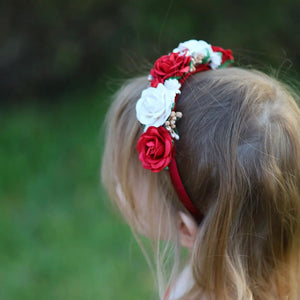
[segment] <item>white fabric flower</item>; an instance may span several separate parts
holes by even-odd
[[[179,81],[176,79],[167,79],[166,81],[165,79],[164,85],[167,89],[172,91],[176,93],[174,94],[179,94],[181,93],[180,89],[181,85]]]
[[[173,52],[178,53],[178,52],[183,54],[185,50],[186,52],[187,50],[187,55],[190,55],[196,57],[200,54],[202,55],[210,61],[210,66],[213,70],[219,67],[222,61],[221,53],[217,53],[213,51],[211,45],[206,42],[202,40],[197,41],[197,40],[192,39],[183,43],[180,43],[177,48],[174,49]]]
[[[168,118],[172,110],[172,107],[175,99],[176,93],[174,90],[170,90],[161,83],[159,83],[156,88],[152,87],[145,89],[142,93],[141,98],[137,101],[136,108],[136,115],[139,122],[145,125],[145,131],[151,126],[159,127],[159,126],[163,125]]]
[[[216,69],[221,65],[222,59],[222,53],[220,52],[213,52],[210,56],[211,61],[210,64],[211,69]]]
[[[209,50],[209,53],[212,52],[211,45],[206,42],[202,40],[197,41],[197,40],[192,39],[192,40],[187,41],[179,44],[178,47],[173,50],[173,52],[178,52],[182,53],[186,50],[188,50],[188,55],[196,56],[199,54],[206,56],[207,56]]]

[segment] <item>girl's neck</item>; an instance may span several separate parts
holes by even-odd
[[[174,300],[178,299],[191,289],[194,283],[192,272],[190,265],[187,265],[181,273],[175,283],[175,284],[170,287],[169,296],[166,300]]]
[[[175,300],[179,299],[185,294],[189,291],[190,291],[194,284],[194,281],[192,273],[192,269],[190,265],[187,265],[183,270],[176,281],[174,285],[170,286],[170,287],[166,295],[164,300]],[[201,298],[197,297],[197,300],[207,300],[207,298],[203,295]],[[194,300],[194,298],[189,298],[185,300]]]

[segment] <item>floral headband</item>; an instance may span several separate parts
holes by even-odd
[[[201,215],[197,210],[186,192],[181,180],[176,163],[175,156],[175,140],[179,140],[179,135],[176,128],[176,122],[184,115],[180,112],[176,111],[176,105],[178,96],[181,92],[180,90],[185,80],[191,75],[195,73],[218,68],[223,68],[229,65],[233,62],[233,58],[231,50],[225,50],[219,47],[213,46],[201,40],[190,40],[180,44],[172,52],[157,59],[149,76],[150,86],[142,92],[141,98],[136,102],[136,115],[139,122],[144,125],[144,132],[140,137],[137,144],[137,149],[139,153],[139,157],[145,169],[149,169],[153,172],[159,172],[164,169],[169,169],[171,179],[180,199],[185,206],[197,220],[201,220]]]

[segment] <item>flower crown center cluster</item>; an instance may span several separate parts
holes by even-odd
[[[136,116],[140,123],[144,125],[144,131],[139,140],[137,146],[139,153],[139,158],[142,162],[144,168],[149,169],[154,172],[158,172],[167,167],[174,155],[174,140],[180,139],[176,127],[176,122],[183,116],[181,112],[175,112],[177,96],[181,93],[180,89],[185,79],[190,75],[197,72],[218,68],[224,66],[233,61],[233,58],[230,50],[225,50],[219,47],[212,46],[204,41],[190,40],[180,44],[170,53],[161,57],[155,62],[154,67],[150,72],[149,78],[150,86],[142,92],[141,98],[137,101],[136,108]]]

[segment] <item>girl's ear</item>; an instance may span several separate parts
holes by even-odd
[[[196,222],[192,216],[181,211],[180,210],[178,214],[179,216],[179,236],[180,244],[184,247],[188,248],[188,249],[192,248],[196,239],[198,228],[198,226]]]

